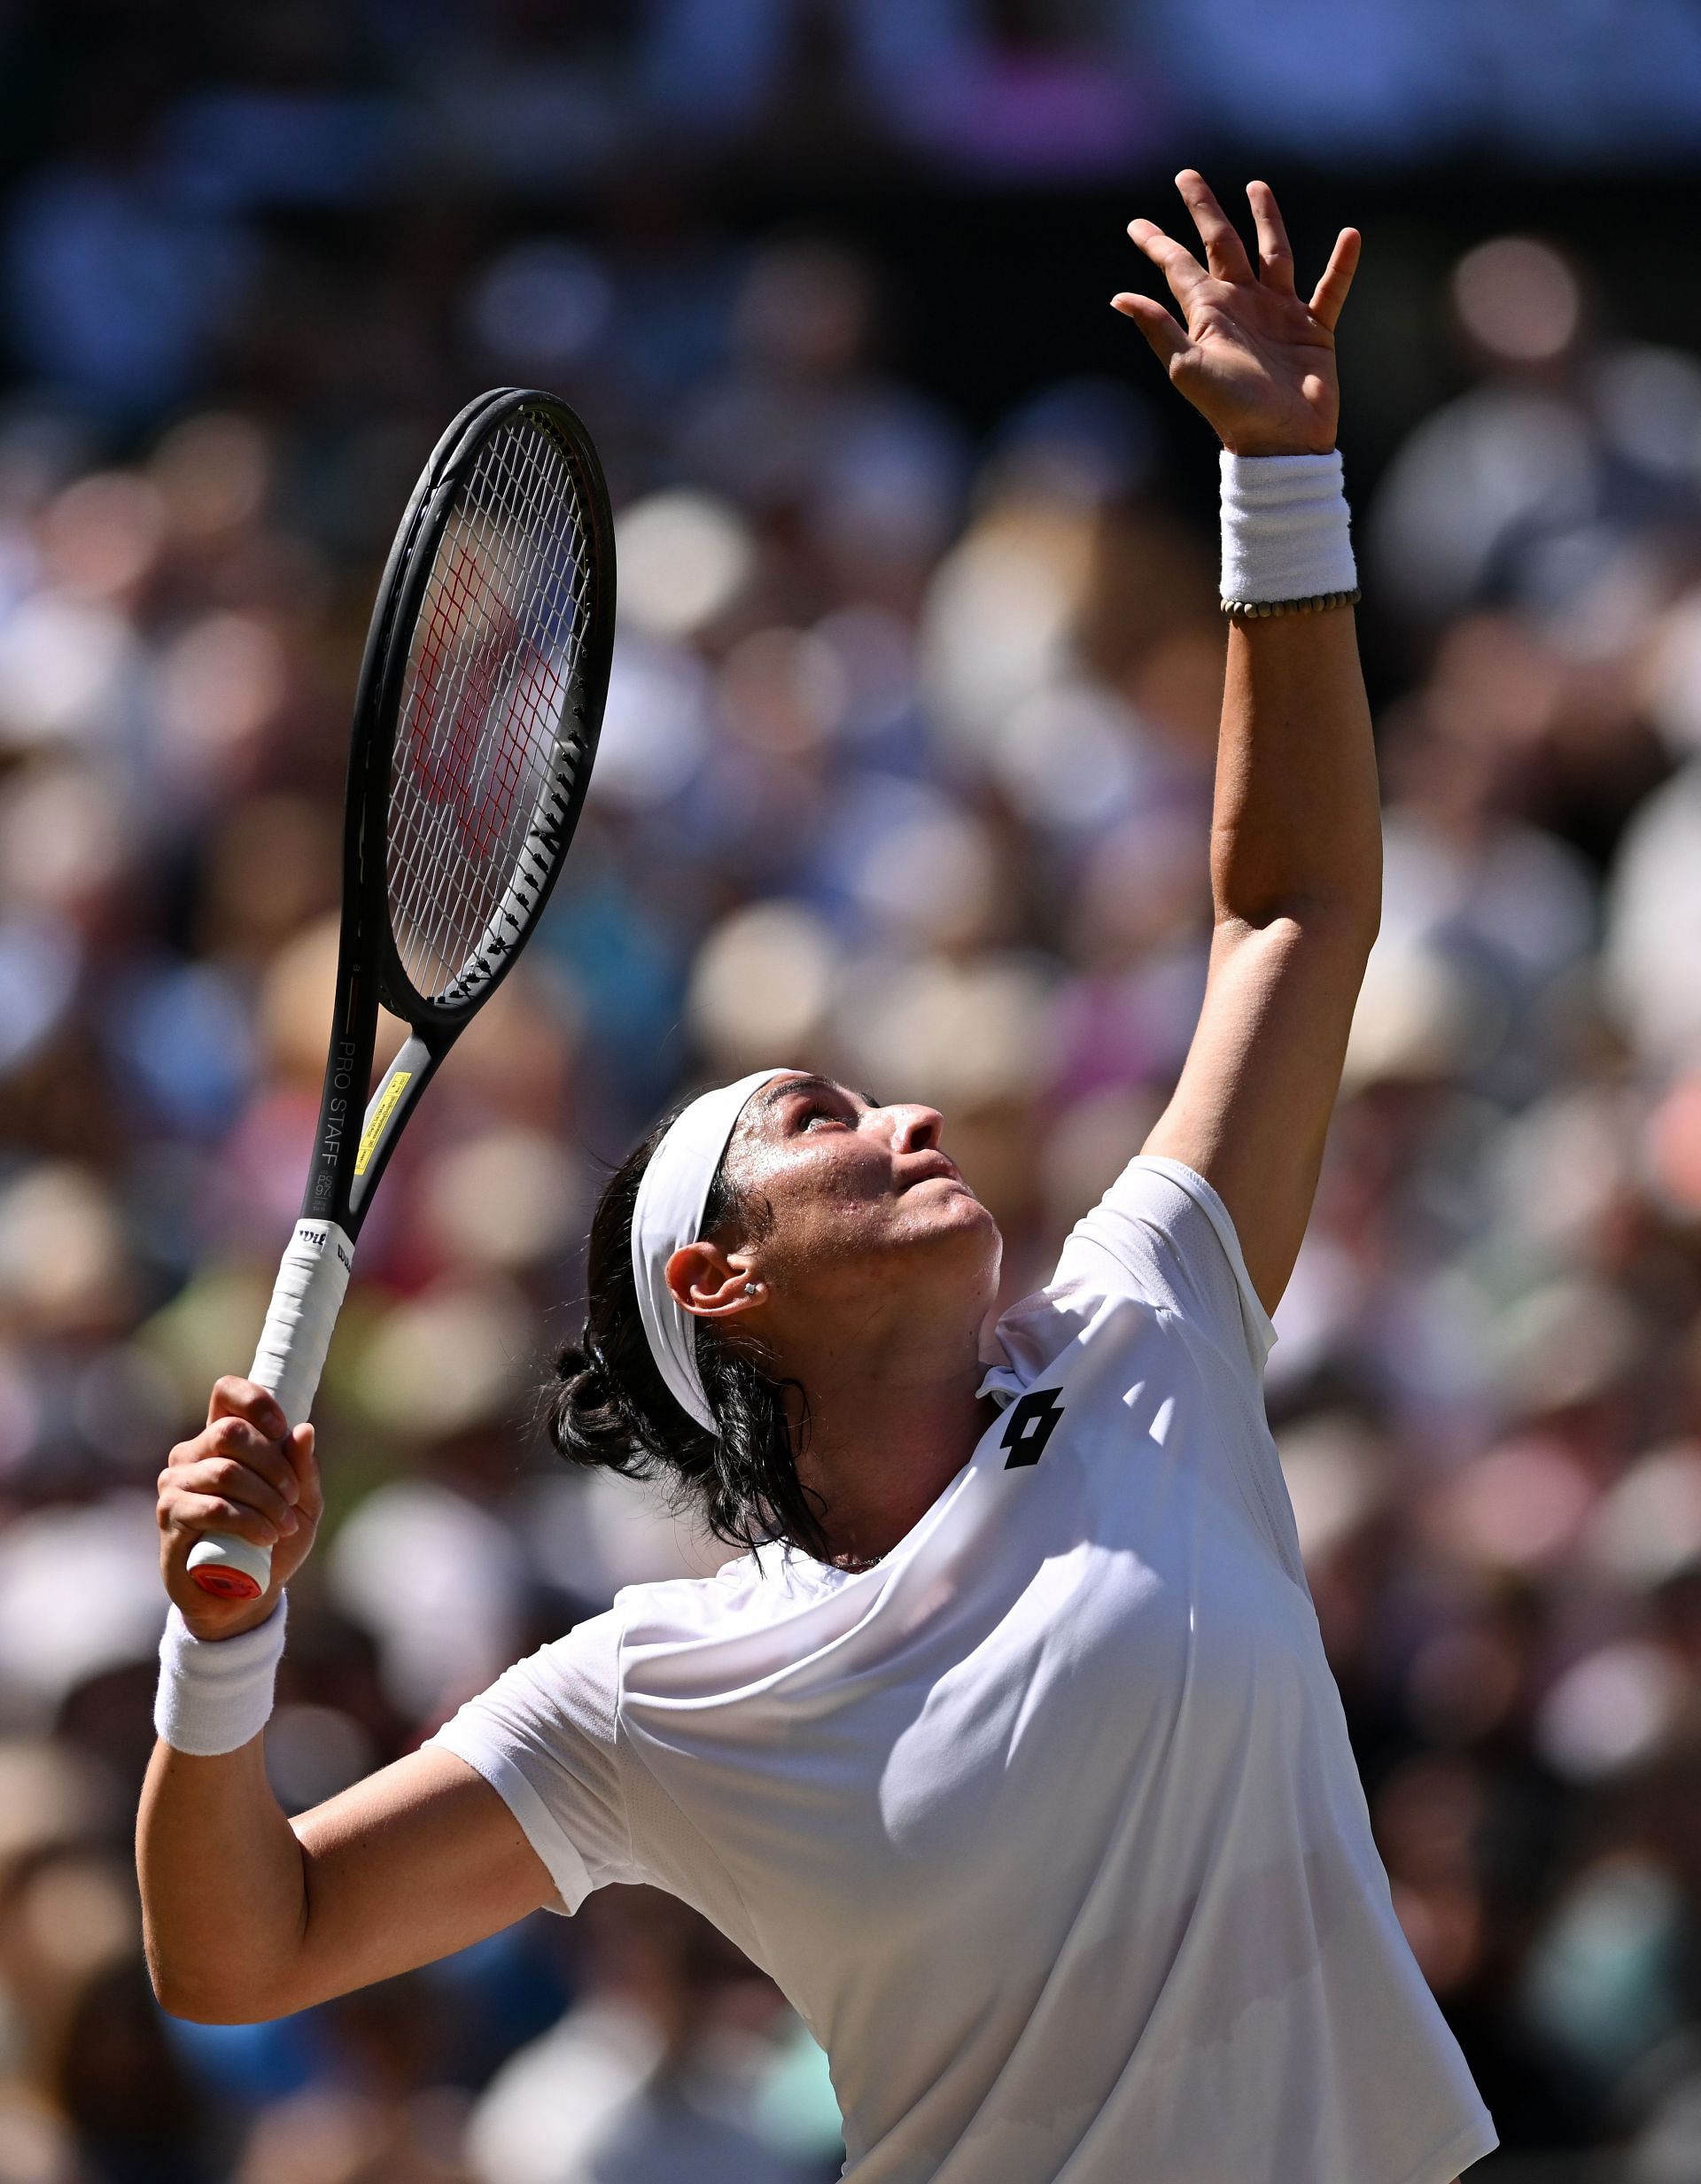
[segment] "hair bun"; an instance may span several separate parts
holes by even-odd
[[[575,1408],[607,1403],[612,1392],[610,1376],[588,1332],[580,1341],[565,1342],[557,1351],[554,1362],[556,1401],[571,1403]]]
[[[637,1453],[629,1410],[624,1391],[587,1327],[579,1341],[563,1343],[555,1354],[554,1375],[548,1396],[548,1432],[558,1453],[588,1467],[632,1471]]]

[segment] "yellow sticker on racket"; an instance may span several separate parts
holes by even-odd
[[[412,1075],[412,1071],[398,1070],[392,1072],[382,1093],[374,1105],[364,1126],[354,1165],[354,1174],[358,1177],[365,1174],[369,1162]]]

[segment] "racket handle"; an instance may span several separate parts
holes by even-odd
[[[283,1258],[249,1378],[275,1396],[291,1428],[308,1418],[348,1282],[353,1249],[353,1240],[335,1223],[299,1221]],[[231,1535],[205,1535],[190,1551],[187,1566],[196,1583],[204,1590],[222,1597],[253,1598],[266,1591],[270,1581],[271,1551]]]

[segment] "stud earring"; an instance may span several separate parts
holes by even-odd
[[[755,1281],[747,1281],[744,1286],[744,1294],[753,1296],[759,1293],[760,1285]]]

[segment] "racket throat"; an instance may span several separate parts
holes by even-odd
[[[361,1120],[359,1137],[353,1148],[345,1154],[346,1200],[348,1224],[354,1233],[396,1142],[414,1107],[438,1067],[449,1042],[430,1042],[416,1032],[409,1037],[380,1076]]]
[[[302,1220],[342,1224],[347,1212],[355,1135],[360,1131],[371,1072],[376,1030],[376,1005],[361,991],[367,982],[361,969],[349,973],[346,967],[339,978],[338,1019],[330,1047],[310,1172],[301,1207]]]

